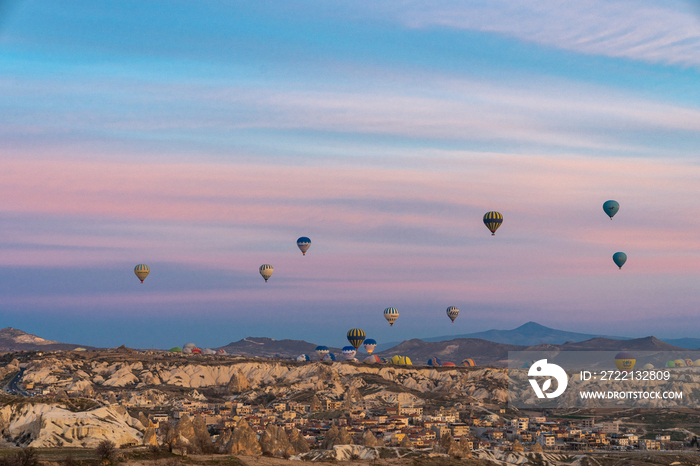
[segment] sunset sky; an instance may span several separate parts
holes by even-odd
[[[530,0],[454,1],[168,1],[0,1],[0,327],[11,326],[53,340],[98,346],[170,347],[192,341],[203,347],[217,347],[248,336],[297,339],[343,347],[348,328],[359,327],[379,342],[513,328],[529,321],[565,330],[627,336],[696,337],[700,313],[700,5],[689,1]],[[503,213],[504,223],[493,238],[481,220],[490,209]],[[152,272],[142,286],[132,271],[137,263],[148,263]],[[620,212],[610,221],[601,206],[609,198],[620,202]],[[391,305],[401,312],[398,321],[390,328],[381,312]],[[294,243],[299,236],[310,236],[312,246],[304,258]],[[619,271],[611,257],[618,250],[628,254],[627,264]],[[266,262],[275,268],[267,285],[257,271]],[[453,325],[444,312],[453,304],[462,311]]]

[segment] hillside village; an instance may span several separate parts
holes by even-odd
[[[361,364],[348,362],[325,363],[225,356],[191,355],[121,350],[105,352],[6,353],[0,372],[6,391],[0,411],[0,429],[7,445],[41,447],[72,447],[93,448],[105,439],[123,447],[159,446],[180,454],[212,453],[307,458],[337,457],[339,445],[355,445],[352,455],[369,459],[380,454],[379,449],[407,449],[457,457],[534,452],[577,454],[594,450],[616,452],[675,450],[697,451],[697,441],[693,430],[700,422],[693,409],[676,413],[689,419],[685,429],[666,430],[646,421],[644,411],[629,411],[617,422],[611,414],[580,410],[572,415],[542,411],[523,412],[506,407],[508,376],[505,369],[482,367],[448,367],[440,368]]]

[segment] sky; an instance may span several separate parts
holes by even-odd
[[[191,341],[202,347],[218,347],[249,336],[298,339],[340,348],[348,329],[358,327],[380,342],[514,328],[529,321],[564,330],[610,335],[674,337],[693,336],[700,323],[700,3],[676,0],[594,0],[386,1],[182,1],[0,0],[0,327],[12,326],[51,340],[103,347],[167,348]],[[481,218],[492,209],[504,214],[503,226],[491,237]],[[601,207],[610,198],[620,202],[620,212],[610,221]],[[400,310],[399,320],[390,328],[381,312],[390,305]],[[152,270],[142,286],[132,271],[141,262]],[[300,235],[312,238],[306,257],[295,246]],[[267,284],[257,271],[266,262],[275,267]],[[621,271],[611,260],[617,250],[629,255]],[[453,325],[444,312],[448,306],[458,306],[460,315]]]

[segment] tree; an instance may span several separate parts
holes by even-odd
[[[115,443],[108,440],[102,440],[98,445],[96,449],[96,453],[99,458],[106,460],[113,461],[116,457],[117,450]]]

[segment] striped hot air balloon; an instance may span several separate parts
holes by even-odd
[[[476,365],[473,359],[469,358],[468,359],[464,359],[461,364],[463,366],[471,367],[475,367]]]
[[[500,227],[503,221],[503,217],[501,213],[495,211],[491,211],[484,214],[483,221],[486,226],[491,232],[493,237],[495,235],[495,231]]]
[[[427,364],[425,365],[438,367],[442,365],[442,364],[439,358],[435,357],[431,357],[427,362]]]
[[[301,251],[304,256],[311,244],[311,242],[310,238],[306,237],[301,237],[297,239],[297,245],[298,247]]]
[[[447,308],[446,312],[447,316],[451,319],[452,323],[454,323],[454,320],[458,317],[459,313],[459,309],[455,306],[451,306]]]
[[[371,355],[369,356],[363,360],[364,363],[375,364],[377,364],[382,363],[382,359],[375,355]]]
[[[265,280],[266,283],[273,273],[273,267],[268,264],[264,264],[260,266],[259,271],[261,275]]]
[[[354,329],[349,330],[347,334],[347,338],[350,344],[357,350],[364,341],[366,336],[364,331],[355,327]]]
[[[390,323],[390,326],[393,326],[393,323],[398,319],[399,315],[399,313],[397,309],[393,307],[389,307],[384,310],[384,316],[386,320]]]
[[[150,268],[145,264],[139,264],[134,268],[134,272],[138,279],[143,283],[145,279],[149,274],[150,272]]]

